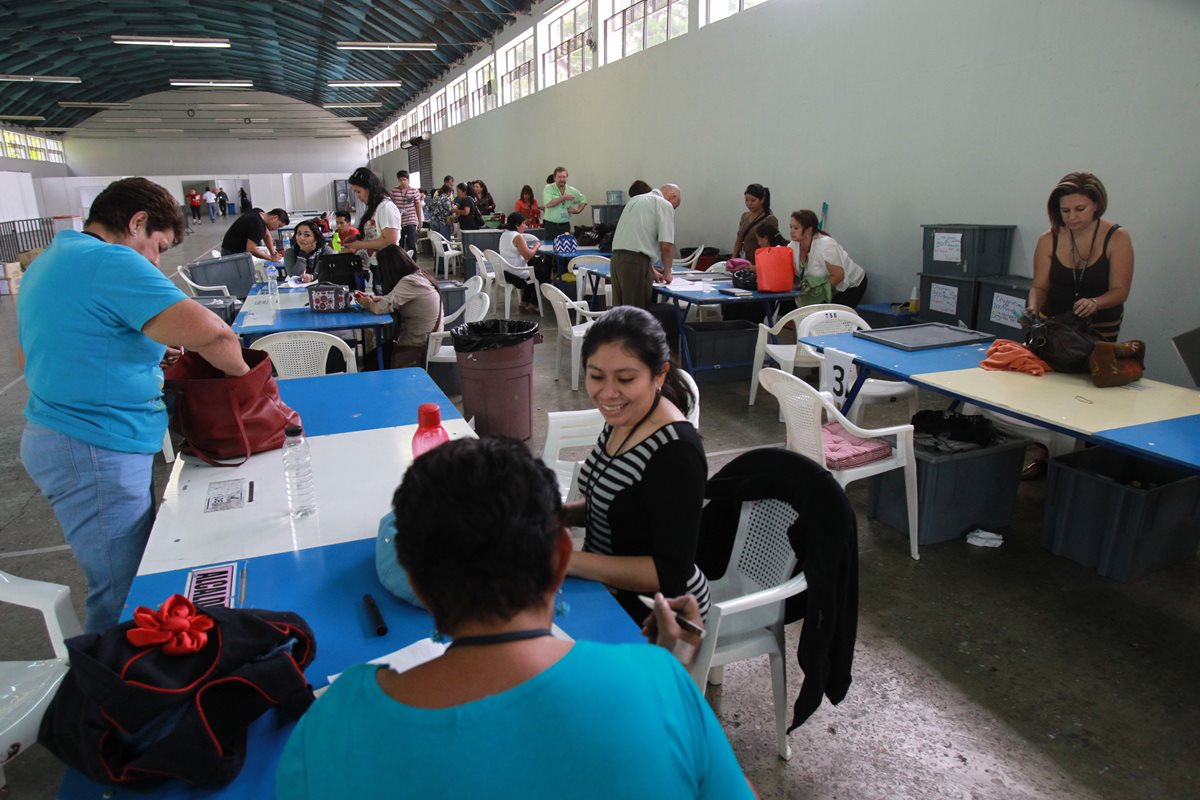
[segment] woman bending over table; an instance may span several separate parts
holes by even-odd
[[[429,333],[442,331],[442,301],[440,289],[435,279],[423,270],[397,245],[389,245],[376,254],[381,286],[385,292],[384,296],[370,295],[364,292],[356,292],[356,298],[364,308],[375,314],[392,314],[396,322],[396,332],[390,364],[393,369],[424,366]]]
[[[310,220],[298,222],[295,228],[292,244],[285,254],[285,269],[287,276],[299,277],[304,282],[311,281],[317,273],[317,265],[321,255],[332,255],[332,248],[325,244],[324,236],[316,223]]]
[[[362,238],[344,244],[343,250],[350,252],[362,252],[370,258],[370,263],[375,264],[375,252],[388,246],[398,244],[401,226],[401,216],[382,181],[368,168],[360,167],[347,179],[356,198],[367,207],[357,225]]]
[[[708,467],[699,435],[685,417],[695,398],[669,362],[669,351],[663,327],[649,312],[632,306],[618,306],[593,323],[582,345],[587,391],[607,422],[594,449],[586,460],[578,482],[585,499],[566,506],[568,524],[586,527],[583,550],[572,555],[569,574],[605,583],[632,618],[639,621],[646,615],[636,596],[658,591],[669,597],[692,593],[706,615],[710,600],[707,580],[695,560]]]
[[[740,218],[734,245],[731,251],[733,258],[745,258],[754,264],[757,247],[756,235],[761,226],[769,225],[778,230],[778,221],[770,208],[770,189],[760,184],[754,183],[746,187],[744,199],[747,210]]]
[[[505,277],[521,289],[522,300],[520,310],[525,313],[537,313],[538,309],[534,283],[529,279],[530,269],[533,269],[538,281],[545,282],[551,279],[553,269],[549,259],[539,255],[536,249],[530,245],[524,236],[527,226],[524,216],[517,211],[507,215],[505,230],[501,235],[497,251],[506,262],[515,268],[505,268]]]
[[[813,210],[803,209],[791,213],[790,227],[794,266],[797,283],[803,292],[797,299],[797,307],[821,303],[834,303],[856,308],[864,296],[867,286],[867,278],[862,267],[855,263],[839,243],[819,228],[818,218]]]
[[[703,798],[739,800],[754,797],[719,723],[688,674],[664,648],[639,644],[615,645],[559,639],[552,634],[557,592],[572,560],[572,539],[564,524],[555,475],[516,441],[486,438],[451,440],[414,460],[394,496],[396,554],[440,635],[451,640],[444,654],[400,673],[370,663],[349,667],[300,720],[285,747],[276,776],[276,798],[291,800],[340,797],[485,798]],[[669,622],[673,615],[656,611],[656,619]]]
[[[1046,205],[1051,227],[1039,238],[1034,255],[1034,277],[1028,300],[1029,313],[1052,316],[1071,311],[1078,317],[1089,320],[1093,330],[1103,340],[1116,341],[1122,324],[1124,304],[1130,293],[1134,263],[1134,256],[1130,234],[1120,226],[1102,217],[1107,207],[1107,193],[1101,181],[1090,172],[1073,172],[1064,176],[1053,189]]]

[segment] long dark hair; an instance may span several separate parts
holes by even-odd
[[[616,344],[648,367],[653,375],[658,375],[666,364],[672,364],[665,377],[662,394],[686,415],[694,407],[695,399],[689,387],[680,376],[678,366],[671,362],[669,347],[664,329],[655,317],[643,309],[632,306],[617,306],[600,317],[588,330],[582,345],[581,355],[584,366],[600,346],[607,344]]]
[[[325,245],[325,240],[322,232],[318,224],[312,220],[304,220],[296,224],[295,228],[306,227],[312,232],[315,242],[314,253],[319,254]],[[295,236],[293,232],[292,241],[292,247],[298,255],[302,252],[296,243]]]
[[[368,190],[368,200],[366,204],[366,209],[357,226],[360,231],[364,231],[366,222],[372,219],[377,208],[382,201],[387,199],[388,193],[382,181],[368,167],[360,167],[354,171],[348,179],[349,184]]]
[[[827,232],[820,228],[819,220],[815,212],[809,209],[803,209],[792,212],[791,217],[801,226],[802,230],[812,228],[816,233],[828,236]]]
[[[757,183],[752,183],[746,187],[744,194],[753,196],[761,201],[763,210],[766,215],[770,215],[773,213],[771,209],[771,197],[769,188]]]
[[[411,274],[420,273],[433,287],[440,297],[441,293],[440,286],[432,276],[422,270],[405,250],[401,249],[398,245],[387,245],[376,252],[376,262],[379,275],[381,292],[385,295],[389,294],[400,280]]]
[[[536,199],[530,185],[524,185],[521,190],[519,199],[524,202],[527,196],[531,206],[536,204]]]
[[[777,226],[767,223],[762,223],[757,229],[755,233],[756,237],[767,240],[770,246],[787,246],[788,242],[781,234]]]

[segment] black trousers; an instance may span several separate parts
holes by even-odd
[[[831,299],[831,303],[844,305],[855,310],[860,302],[861,303],[868,285],[868,278],[864,275],[863,279],[858,286],[850,288],[843,292],[835,292]]]
[[[557,235],[571,232],[570,223],[566,223],[544,222],[542,227],[545,232],[545,239],[552,241]]]

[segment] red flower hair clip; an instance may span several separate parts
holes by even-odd
[[[146,607],[138,607],[134,613],[135,626],[126,632],[127,640],[136,647],[161,645],[165,655],[185,655],[197,652],[206,644],[209,630],[215,625],[212,618],[197,611],[192,602],[182,595],[176,594],[168,598],[157,611]]]

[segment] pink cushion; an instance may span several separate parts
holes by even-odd
[[[831,422],[822,426],[822,436],[825,456],[828,468],[840,470],[859,466],[886,458],[891,454],[892,446],[884,439],[862,439],[848,432],[838,422]]]

